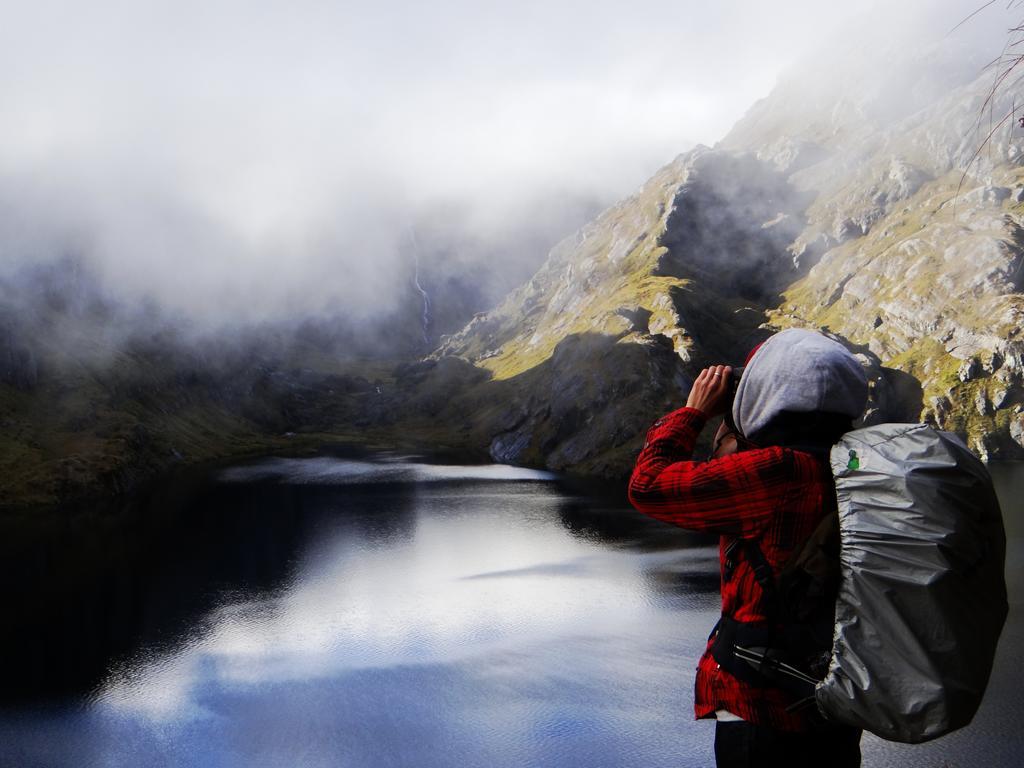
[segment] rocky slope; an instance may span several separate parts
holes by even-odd
[[[480,425],[495,458],[586,471],[624,473],[648,423],[667,403],[680,404],[694,374],[709,361],[737,362],[758,339],[778,328],[800,326],[826,329],[859,353],[874,382],[869,420],[926,420],[959,432],[986,458],[1024,456],[1024,272],[1024,130],[1009,120],[984,144],[989,126],[1012,108],[1013,93],[998,90],[991,101],[993,75],[953,36],[925,50],[890,45],[821,77],[784,82],[713,149],[698,147],[660,170],[636,195],[611,208],[552,251],[543,269],[493,311],[479,316],[434,353],[438,360],[454,357],[486,370],[516,396],[504,415]],[[625,400],[602,389],[602,383],[621,377],[624,364],[643,372]],[[559,360],[585,336],[592,350],[567,366]],[[557,402],[568,397],[587,418],[568,418]],[[594,462],[613,442],[620,448],[598,468]],[[602,431],[588,427],[600,417]]]

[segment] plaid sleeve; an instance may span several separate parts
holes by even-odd
[[[701,410],[682,408],[658,420],[648,433],[645,445],[638,457],[629,485],[629,498],[634,507],[644,514],[689,529],[747,537],[755,535],[764,529],[786,494],[792,490],[795,470],[791,453],[778,447],[751,450],[704,462],[691,461],[696,439],[708,420]]]

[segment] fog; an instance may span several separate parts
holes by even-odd
[[[916,3],[899,13],[859,0],[838,4],[639,0],[628,7],[612,1],[488,3],[454,0],[434,3],[218,0],[165,2],[99,0],[88,4],[41,1],[4,4],[0,41],[0,278],[11,281],[42,266],[78,263],[93,273],[109,300],[141,304],[205,328],[336,315],[366,322],[400,313],[418,298],[412,283],[415,260],[427,292],[438,292],[432,307],[453,326],[492,303],[538,268],[548,249],[607,205],[635,190],[653,171],[696,143],[712,144],[793,65],[827,40],[860,33],[883,13],[887,30],[940,36],[977,6],[973,3]],[[1000,4],[985,13],[1001,29],[1013,21]]]

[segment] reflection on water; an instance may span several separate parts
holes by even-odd
[[[30,550],[13,550],[2,575],[25,585],[8,614],[19,631],[4,633],[5,704],[0,713],[0,765],[335,766],[711,766],[711,724],[691,721],[693,668],[717,612],[717,555],[705,539],[647,520],[625,508],[621,498],[568,487],[545,474],[497,467],[437,467],[395,457],[382,463],[320,458],[266,461],[230,470],[213,486],[169,518],[111,530],[50,532]],[[943,744],[906,749],[867,740],[864,765],[949,765],[1004,765],[1024,744],[1015,729],[995,736],[1019,715],[1019,673],[1006,652],[991,696],[999,702],[982,721]],[[1019,647],[1021,628],[1013,623],[1002,646]],[[1022,593],[1014,586],[1014,616]]]
[[[393,483],[421,483],[476,480],[552,480],[556,477],[549,472],[504,465],[452,466],[422,463],[399,456],[380,457],[372,462],[324,456],[315,458],[272,458],[248,465],[230,468],[221,472],[218,479],[225,482],[250,482],[258,480],[272,479],[298,484],[363,485]]]

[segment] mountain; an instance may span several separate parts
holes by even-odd
[[[806,327],[825,330],[858,354],[872,382],[866,422],[924,420],[959,433],[985,459],[1024,457],[1024,128],[1017,124],[1011,87],[996,88],[984,64],[1003,43],[942,34],[932,44],[855,33],[847,47],[832,44],[785,78],[714,147],[697,146],[663,167],[632,196],[610,207],[551,250],[540,269],[492,310],[477,315],[421,359],[425,345],[484,301],[484,290],[467,270],[441,268],[446,253],[464,249],[421,222],[412,238],[408,286],[396,286],[397,310],[366,328],[323,317],[204,335],[156,310],[120,305],[73,259],[0,286],[0,508],[107,499],[177,467],[259,453],[305,452],[343,443],[532,465],[583,475],[620,478],[627,475],[650,422],[683,403],[694,376],[710,362],[740,364],[751,347],[779,328]],[[432,300],[426,319],[420,281]]]
[[[478,316],[433,353],[436,361],[457,358],[492,375],[487,385],[510,399],[503,419],[490,417],[480,429],[495,459],[538,463],[562,470],[623,474],[650,421],[668,407],[681,405],[691,380],[709,362],[739,363],[755,342],[781,327],[808,327],[828,331],[858,354],[873,381],[868,420],[927,421],[959,433],[986,459],[1024,456],[1024,130],[1011,119],[986,135],[1014,107],[1011,89],[993,89],[993,72],[983,68],[985,51],[949,35],[928,47],[885,42],[851,56],[832,51],[825,66],[785,79],[714,148],[698,147],[665,166],[634,195],[612,207],[553,250],[542,269],[494,310]],[[624,389],[616,386],[632,372],[634,381]],[[559,404],[568,396],[575,409]]]

